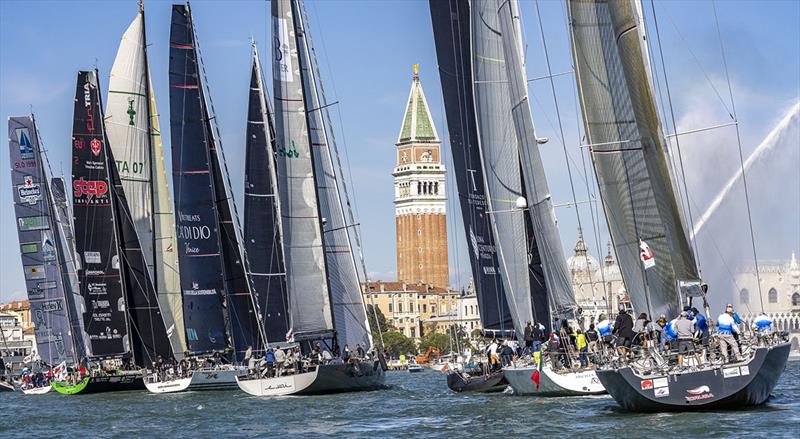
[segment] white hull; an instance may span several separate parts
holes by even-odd
[[[536,369],[535,365],[524,367],[508,367],[503,369],[507,380],[516,395],[561,396],[573,396],[601,394],[606,392],[599,380],[594,370],[586,370],[556,373],[547,365],[543,365],[539,376],[540,384],[538,389],[531,377]]]
[[[52,388],[49,384],[46,386],[38,387],[26,389],[21,389],[22,393],[26,394],[27,395],[35,395],[44,394],[49,392],[53,389]]]
[[[347,364],[336,364],[320,365],[314,370],[303,373],[270,378],[249,379],[245,376],[237,376],[236,379],[239,386],[244,392],[254,396],[278,396],[312,394],[318,394],[370,390],[376,390],[384,387],[385,373],[377,361],[373,364],[361,364],[359,369]]]
[[[244,369],[238,368],[227,368],[223,369],[200,369],[193,371],[191,376],[189,377],[157,382],[146,382],[145,385],[148,391],[152,393],[173,393],[185,391],[226,390],[231,390],[237,388],[236,377],[238,374],[242,373]]]

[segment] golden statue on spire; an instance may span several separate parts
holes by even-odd
[[[415,63],[413,66],[413,73],[415,78],[419,77],[418,76],[419,66],[420,65]]]

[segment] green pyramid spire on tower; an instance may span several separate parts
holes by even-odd
[[[414,64],[414,74],[411,89],[400,132],[398,139],[397,144],[420,142],[439,142],[439,140],[419,78],[418,71],[418,64]]]

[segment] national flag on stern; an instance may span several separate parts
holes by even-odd
[[[654,267],[656,263],[652,250],[648,244],[640,239],[640,257],[642,261],[645,270]]]
[[[541,358],[541,352],[534,352],[534,359],[537,365],[537,367],[534,371],[530,379],[535,383],[537,391],[539,390],[540,386],[540,380]]]

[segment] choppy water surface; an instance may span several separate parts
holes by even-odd
[[[322,396],[263,399],[249,396],[239,391],[182,393],[170,395],[155,395],[142,391],[67,397],[53,392],[39,396],[26,396],[19,393],[0,393],[0,437],[75,437],[82,434],[91,437],[132,437],[308,436],[323,435],[367,437],[506,436],[515,437],[552,436],[662,437],[666,435],[681,437],[709,436],[800,437],[800,361],[790,362],[768,404],[754,409],[700,413],[634,414],[619,411],[609,396],[558,398],[516,397],[504,394],[482,395],[455,394],[447,389],[443,375],[432,371],[416,374],[389,372],[387,383],[392,387],[383,391]]]

